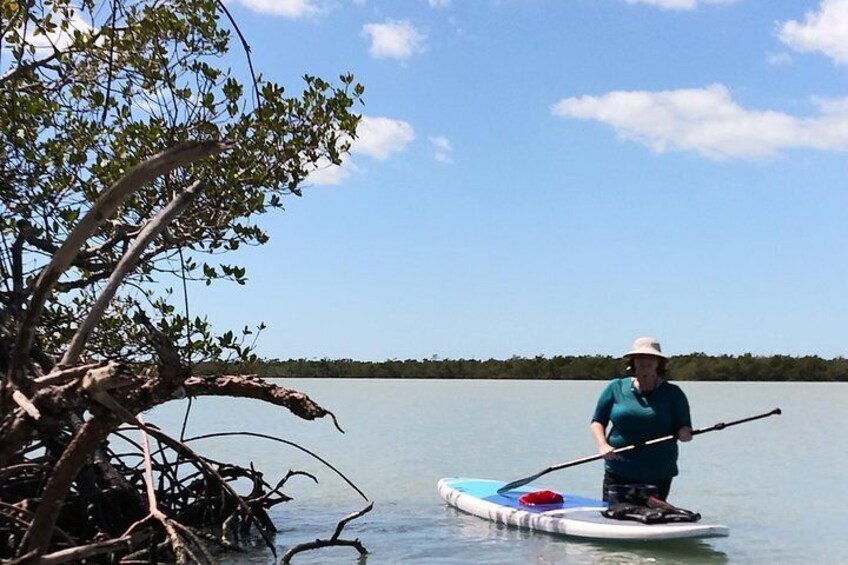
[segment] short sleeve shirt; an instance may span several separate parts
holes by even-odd
[[[652,391],[643,394],[634,388],[630,376],[612,380],[600,395],[592,420],[606,426],[611,424],[607,436],[608,443],[615,448],[641,443],[656,438],[676,434],[681,427],[691,427],[691,419],[688,401],[682,390],[674,384],[665,382]],[[619,454],[614,459],[606,461],[606,469],[615,474],[638,481],[665,480],[677,475],[678,446],[676,441],[670,441],[636,449]]]

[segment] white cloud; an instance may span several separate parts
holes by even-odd
[[[770,157],[787,148],[813,148],[827,150],[848,150],[848,99],[815,101],[821,115],[813,118],[799,118],[781,112],[746,110],[733,101],[727,88],[718,83],[705,88],[655,92],[645,91],[618,91],[595,97],[563,98],[551,108],[554,115],[565,118],[595,120],[612,126],[620,138],[641,143],[659,154],[670,150],[693,151],[713,159]]]
[[[357,138],[352,142],[351,153],[365,155],[378,160],[386,160],[391,154],[403,151],[415,137],[414,129],[408,122],[384,117],[373,117],[363,116],[357,128]]]
[[[408,20],[395,21],[390,19],[380,25],[375,23],[363,25],[362,35],[368,37],[370,41],[369,53],[376,58],[392,58],[402,60],[407,59],[417,52],[424,51],[426,36],[418,31]]]
[[[319,185],[339,185],[353,173],[359,170],[356,164],[349,158],[341,165],[332,165],[327,158],[322,158],[316,164],[316,168],[308,176],[305,182],[310,184]]]
[[[816,97],[812,100],[819,108],[823,114],[832,115],[848,114],[848,98],[832,99]]]
[[[317,15],[323,12],[324,8],[316,4],[315,0],[236,0],[241,4],[250,9],[257,12],[281,16],[291,19],[298,19]]]
[[[36,54],[37,57],[42,57],[53,52],[53,49],[63,50],[69,47],[73,41],[73,35],[76,30],[85,34],[94,32],[94,28],[91,25],[76,14],[72,14],[68,22],[68,31],[63,31],[58,21],[55,30],[45,34],[37,33],[31,29],[27,31],[25,38],[27,42],[35,47],[38,52],[46,52]]]
[[[440,135],[441,136],[433,136],[429,137],[429,140],[434,149],[434,157],[437,161],[445,163],[452,163],[453,161],[451,155],[453,148],[448,138]]]
[[[437,8],[441,8],[449,6],[451,4],[451,0],[427,0],[430,7]]]
[[[351,142],[350,155],[346,156],[342,165],[333,165],[325,158],[320,159],[315,168],[309,175],[306,182],[316,185],[339,185],[353,174],[364,172],[353,158],[362,156],[382,161],[386,160],[393,154],[404,151],[415,138],[414,130],[408,122],[384,117],[375,117],[363,116],[357,128],[357,138]]]
[[[791,65],[793,61],[792,57],[788,53],[782,52],[767,52],[766,55],[766,60],[769,65],[778,67],[779,66],[786,66]]]
[[[662,9],[675,10],[690,10],[694,9],[700,5],[711,4],[730,4],[739,0],[625,0],[630,4],[643,4],[655,6]]]
[[[55,29],[45,34],[37,33],[32,29],[27,29],[24,35],[24,41],[35,49],[31,55],[27,50],[25,62],[31,59],[38,60],[50,57],[57,51],[66,51],[73,42],[75,32],[80,32],[85,35],[96,34],[96,29],[88,22],[75,13],[71,13],[70,17],[67,21],[67,30],[61,30],[63,20],[59,14],[54,14]],[[17,61],[13,57],[8,56],[9,50],[7,38],[0,35],[0,77],[12,72],[17,65]],[[19,28],[6,33],[19,36],[23,30]]]
[[[848,0],[822,0],[818,12],[806,12],[803,24],[793,20],[783,23],[778,30],[778,35],[781,41],[798,51],[805,52],[814,52],[819,51],[831,58],[838,64],[848,64]]]

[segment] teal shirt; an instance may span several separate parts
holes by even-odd
[[[653,391],[643,394],[634,389],[630,376],[612,380],[600,395],[592,420],[606,427],[611,423],[607,433],[607,441],[614,448],[640,443],[655,438],[676,434],[681,427],[691,427],[691,419],[688,401],[684,393],[678,386],[666,381]],[[617,454],[615,459],[605,461],[607,471],[635,480],[644,481],[669,479],[677,475],[678,441],[670,441]]]

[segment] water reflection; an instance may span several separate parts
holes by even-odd
[[[724,553],[713,548],[708,542],[701,540],[666,540],[636,545],[632,544],[583,542],[567,542],[573,546],[585,545],[592,549],[586,552],[587,555],[594,553],[596,557],[590,562],[605,565],[639,563],[651,563],[660,562],[666,564],[689,563],[707,563],[716,564],[729,562],[728,556]]]
[[[566,538],[549,533],[524,530],[515,527],[492,523],[447,506],[444,510],[444,519],[452,521],[456,535],[484,546],[491,544],[499,546],[500,563],[517,563],[521,562],[545,564],[574,563],[588,563],[604,565],[661,563],[665,564],[726,563],[730,560],[725,553],[714,548],[708,541],[695,539],[687,540],[665,540],[649,542],[627,542],[617,541],[603,542]]]

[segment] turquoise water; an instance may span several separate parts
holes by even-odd
[[[690,400],[696,429],[781,408],[784,414],[699,436],[681,447],[680,474],[673,485],[670,500],[680,506],[699,511],[707,521],[728,524],[731,537],[699,541],[635,544],[582,542],[495,525],[446,507],[436,493],[436,482],[443,476],[468,476],[512,480],[596,451],[588,431],[588,420],[604,382],[325,380],[301,379],[276,383],[305,392],[336,415],[346,434],[338,433],[329,421],[304,422],[285,411],[253,401],[213,398],[195,400],[187,436],[223,431],[245,430],[269,434],[296,442],[328,460],[376,502],[374,510],[348,526],[343,537],[359,537],[371,553],[363,559],[352,548],[335,548],[300,554],[293,562],[304,564],[482,564],[753,563],[848,563],[848,489],[844,478],[848,462],[844,433],[848,428],[848,383],[681,383]],[[277,507],[273,517],[280,530],[276,540],[280,556],[289,545],[331,535],[339,519],[363,506],[362,498],[330,471],[293,448],[256,439],[224,438],[194,442],[193,447],[214,459],[258,466],[272,483],[290,468],[315,473],[321,484],[294,477],[285,491],[296,500]],[[593,498],[600,494],[601,462],[594,462],[549,474],[535,484]],[[176,402],[150,413],[147,419],[178,435],[185,401]],[[273,563],[269,551],[228,556],[227,563]]]

